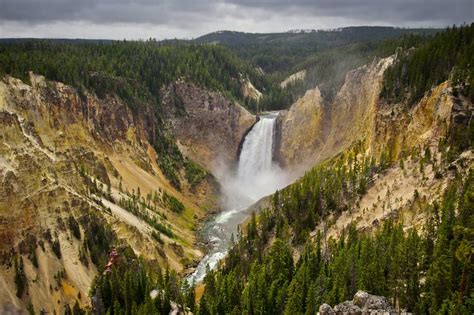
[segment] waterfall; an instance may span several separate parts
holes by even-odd
[[[272,193],[281,186],[279,178],[281,175],[281,170],[273,161],[273,151],[274,129],[277,115],[269,115],[267,116],[262,116],[247,135],[244,141],[240,154],[237,172],[234,180],[233,191],[227,194],[235,196],[238,195],[239,201],[239,206],[248,206],[262,197]]]
[[[271,117],[272,118],[261,118],[255,125],[245,138],[239,159],[239,162],[237,172],[237,177],[244,182],[258,177],[259,173],[269,171],[272,166],[272,157],[273,137],[275,118]]]
[[[289,180],[286,175],[273,161],[273,145],[275,125],[277,114],[269,114],[261,117],[245,137],[240,154],[237,168],[235,174],[229,174],[220,180],[222,188],[222,197],[223,211],[211,221],[207,222],[202,231],[210,248],[208,253],[201,261],[192,275],[188,278],[188,282],[200,281],[205,277],[207,266],[212,270],[225,255],[230,244],[231,235],[236,234],[238,225],[244,221],[250,214],[247,208],[261,198],[272,193],[288,184]]]

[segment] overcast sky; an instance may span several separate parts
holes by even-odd
[[[144,39],[152,37],[159,39],[170,38],[192,38],[211,32],[221,30],[232,30],[250,32],[275,32],[296,29],[323,29],[357,25],[387,25],[409,27],[443,27],[454,24],[469,23],[474,21],[474,0],[288,0],[105,0],[0,0],[0,37],[49,37],[72,38]]]

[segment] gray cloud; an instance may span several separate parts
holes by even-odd
[[[83,25],[83,37],[95,37],[101,34],[109,34],[105,27],[116,30],[121,29],[121,34],[112,35],[115,39],[128,34],[123,32],[125,24],[131,29],[142,29],[144,35],[151,30],[157,31],[159,35],[167,37],[182,36],[196,36],[206,32],[222,29],[230,29],[255,32],[280,31],[297,28],[322,28],[352,25],[442,26],[474,21],[474,0],[392,0],[388,1],[374,0],[215,0],[99,0],[0,0],[0,36],[22,35],[26,32],[36,35],[46,25],[62,25],[76,33],[74,26]],[[84,33],[86,29],[90,30],[92,26],[101,31],[97,35]],[[51,30],[43,35],[54,34],[55,30]],[[176,33],[166,33],[173,30]]]

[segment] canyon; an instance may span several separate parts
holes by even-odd
[[[365,65],[348,71],[334,98],[327,97],[319,85],[308,90],[285,110],[253,114],[235,98],[221,91],[200,85],[181,77],[159,88],[160,113],[152,104],[144,102],[137,111],[116,95],[110,94],[102,97],[30,71],[24,81],[5,74],[0,80],[0,305],[12,305],[16,308],[61,313],[66,305],[76,304],[85,309],[91,306],[89,297],[96,276],[107,273],[103,269],[111,251],[125,252],[129,248],[139,257],[165,270],[171,270],[191,284],[203,280],[207,272],[222,265],[221,260],[248,227],[252,214],[269,208],[276,191],[303,184],[298,180],[313,168],[343,161],[342,169],[354,161],[387,160],[387,169],[372,175],[364,193],[340,213],[327,213],[309,234],[309,239],[343,237],[352,225],[359,231],[374,233],[385,221],[396,218],[406,230],[424,231],[428,216],[421,206],[441,200],[455,176],[468,177],[473,164],[474,154],[470,148],[458,153],[444,168],[438,168],[448,150],[442,144],[452,131],[470,126],[474,111],[471,99],[457,92],[458,87],[448,80],[435,85],[413,104],[391,102],[381,97],[386,72],[399,56],[393,55],[385,58],[374,58]],[[266,91],[259,91],[249,79],[242,76],[231,80],[246,97],[259,101]],[[306,73],[304,69],[281,81],[281,89],[304,79]],[[27,281],[26,294],[18,295],[18,269]],[[290,253],[296,262],[304,253],[303,246],[295,246]],[[428,152],[435,162],[425,166],[419,152]],[[276,238],[273,234],[265,249],[272,245]]]

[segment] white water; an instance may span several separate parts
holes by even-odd
[[[224,257],[230,244],[231,235],[237,233],[237,226],[245,220],[250,213],[246,211],[248,207],[263,197],[272,193],[288,184],[289,179],[273,161],[273,147],[275,123],[277,114],[270,114],[261,117],[245,138],[240,155],[237,171],[233,174],[228,174],[220,180],[222,187],[222,202],[224,211],[207,223],[202,230],[203,235],[210,247],[208,254],[201,261],[193,274],[187,279],[191,282],[198,282],[203,280],[207,268],[212,269],[216,267],[220,259]]]

